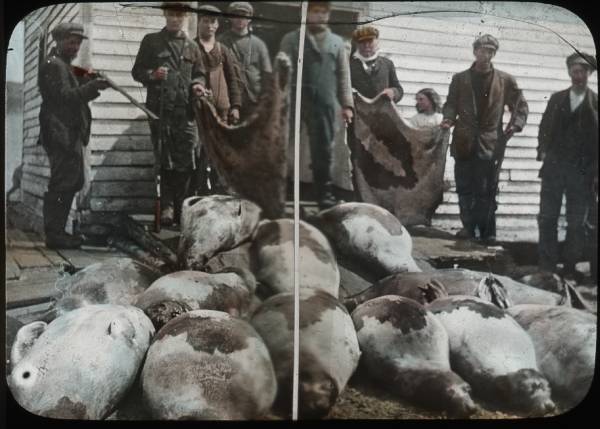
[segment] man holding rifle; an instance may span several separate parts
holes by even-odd
[[[459,202],[460,217],[464,228],[456,235],[463,238],[479,239],[487,243],[495,242],[496,230],[495,213],[499,174],[507,142],[515,132],[520,132],[526,123],[528,112],[528,106],[513,76],[494,68],[491,61],[499,47],[497,39],[487,34],[476,39],[473,45],[474,62],[470,69],[456,74],[452,78],[446,103],[443,108],[443,120],[440,126],[445,129],[454,126],[451,148],[451,154],[455,160],[455,179]],[[510,120],[504,129],[502,122],[505,105],[511,112]]]
[[[43,199],[43,216],[46,247],[53,249],[68,249],[79,248],[82,243],[81,237],[68,234],[64,230],[75,194],[82,189],[84,181],[83,148],[88,144],[90,135],[91,115],[88,102],[100,96],[99,91],[107,88],[109,84],[107,80],[75,75],[70,62],[77,57],[84,35],[84,30],[82,24],[65,22],[57,25],[51,32],[57,46],[45,57],[45,39],[40,47],[41,60],[38,76],[38,84],[42,99],[39,116],[40,126],[40,135],[39,140],[48,155],[50,166],[50,178],[47,191]]]
[[[159,116],[159,120],[150,122],[151,134],[160,176],[160,224],[168,226],[179,222],[182,201],[189,195],[190,184],[193,172],[196,168],[195,158],[198,142],[197,131],[191,104],[192,92],[199,96],[205,94],[206,78],[198,45],[186,35],[183,29],[187,19],[189,5],[185,2],[162,3],[166,24],[160,32],[148,34],[143,39],[132,72],[133,78],[148,88],[146,106]]]

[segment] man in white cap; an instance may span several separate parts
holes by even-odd
[[[584,219],[586,211],[590,206],[594,185],[597,193],[598,169],[598,95],[588,87],[588,78],[597,68],[596,59],[589,54],[576,52],[567,57],[566,64],[572,84],[569,88],[552,94],[539,126],[537,155],[537,161],[544,161],[539,174],[541,178],[540,210],[538,218],[539,232],[539,257],[538,266],[542,271],[555,272],[559,258],[557,227],[563,196],[566,195],[566,213],[567,227],[564,252],[564,266],[563,273],[565,277],[580,280],[581,275],[575,270],[575,264],[583,259],[584,239]]]
[[[525,125],[528,114],[528,106],[513,76],[494,67],[491,61],[499,47],[498,39],[486,33],[473,42],[474,63],[470,68],[453,76],[443,111],[444,118],[440,126],[445,129],[454,128],[451,145],[451,154],[455,160],[455,180],[459,203],[460,216],[463,228],[457,235],[463,238],[479,239],[484,242],[493,243],[496,237],[496,221],[495,217],[497,184],[496,175],[501,164],[506,144],[515,132],[520,132]],[[505,106],[510,110],[512,116],[503,130],[503,117]]]
[[[70,63],[77,57],[83,39],[87,39],[82,24],[67,22],[57,25],[51,32],[56,44],[40,68],[38,75],[38,84],[42,99],[39,116],[40,126],[39,140],[48,155],[50,166],[50,179],[48,183],[48,190],[43,197],[43,217],[46,247],[56,249],[79,248],[82,243],[81,237],[68,234],[64,231],[75,194],[83,187],[84,173],[83,147],[87,145],[90,137],[91,115],[88,102],[100,96],[99,91],[108,88],[108,83],[104,80],[75,75]]]
[[[243,119],[254,110],[257,104],[265,75],[272,72],[272,67],[267,46],[258,36],[252,34],[251,23],[254,10],[251,4],[247,2],[236,1],[231,3],[226,12],[240,16],[230,17],[231,27],[217,39],[233,51],[241,68],[240,72],[242,95],[242,107],[240,115]]]

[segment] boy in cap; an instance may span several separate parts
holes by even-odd
[[[255,109],[262,88],[261,84],[266,74],[272,72],[272,67],[267,46],[261,39],[252,33],[250,24],[254,11],[252,5],[247,2],[232,2],[227,9],[228,13],[235,14],[240,16],[230,18],[231,25],[230,29],[222,34],[218,39],[223,44],[232,50],[235,55],[241,69],[240,73],[242,94],[242,109],[241,116],[245,117]]]
[[[379,55],[379,46],[378,42],[379,32],[374,26],[365,26],[354,31],[353,36],[353,40],[357,47],[350,61],[350,71],[352,88],[356,90],[362,95],[368,98],[374,98],[381,94],[383,94],[395,103],[399,102],[402,99],[404,91],[398,80],[393,62],[387,58]]]
[[[341,106],[342,119],[348,124],[352,122],[353,112],[353,102],[351,90],[348,60],[343,39],[330,31],[328,24],[330,14],[330,2],[311,1],[308,5],[306,38],[304,52],[302,91],[302,116],[307,125],[312,163],[313,180],[315,185],[318,205],[321,210],[331,207],[336,204],[332,186],[332,152],[336,121],[335,112],[338,101]],[[285,35],[282,40],[280,50],[289,56],[293,65],[298,63],[299,28]],[[292,94],[295,94],[295,78],[292,78]]]
[[[179,222],[182,201],[190,195],[190,183],[195,167],[195,153],[197,149],[197,130],[191,107],[191,95],[193,90],[197,95],[205,94],[206,77],[199,48],[195,42],[189,38],[183,30],[188,14],[185,9],[189,5],[185,2],[170,2],[162,4],[166,23],[161,31],[144,36],[131,73],[134,79],[147,87],[147,107],[161,117],[158,121],[153,121],[150,125],[152,140],[156,151],[161,133],[165,138],[160,156],[161,172],[161,225],[168,226]]]
[[[598,95],[588,87],[588,78],[597,68],[596,59],[589,54],[576,52],[567,57],[566,64],[572,84],[569,88],[552,94],[541,120],[538,136],[537,160],[543,162],[539,175],[541,179],[540,210],[538,218],[539,232],[539,268],[543,271],[555,272],[559,258],[557,229],[563,195],[566,194],[566,214],[567,226],[564,253],[565,263],[563,273],[567,278],[578,278],[578,273],[575,269],[575,264],[582,259],[584,244],[584,216],[590,202],[594,183],[597,189],[598,165]]]
[[[81,237],[68,234],[64,230],[75,194],[82,189],[84,181],[84,172],[83,147],[88,144],[90,135],[91,115],[88,102],[100,96],[99,91],[107,88],[108,84],[105,80],[86,77],[76,77],[70,64],[77,56],[83,39],[87,39],[82,25],[77,23],[60,23],[50,32],[56,44],[42,64],[38,73],[38,84],[42,99],[39,116],[40,128],[39,140],[48,155],[50,166],[50,178],[48,184],[48,190],[43,197],[43,217],[46,247],[53,249],[79,248],[82,243]]]
[[[491,61],[499,47],[498,39],[486,33],[474,41],[472,50],[476,60],[469,69],[454,75],[450,85],[447,100],[443,108],[444,119],[440,126],[445,129],[454,128],[451,145],[451,154],[455,160],[455,179],[459,202],[460,217],[464,228],[456,235],[463,238],[477,238],[476,231],[479,231],[479,239],[485,242],[494,243],[496,234],[495,201],[497,189],[496,174],[501,162],[506,144],[515,132],[520,132],[525,125],[528,114],[528,106],[513,76],[494,68]],[[511,113],[510,119],[503,131],[503,114],[506,105]]]

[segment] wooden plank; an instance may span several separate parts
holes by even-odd
[[[153,169],[152,167],[111,167],[97,166],[93,168],[92,175],[92,181],[113,181],[117,180],[132,181],[149,181],[154,180]]]
[[[6,252],[6,262],[5,266],[6,270],[6,280],[18,279],[20,277],[21,271],[18,265],[11,255],[10,256],[10,252]]]
[[[61,249],[57,250],[57,253],[68,262],[72,265],[77,268],[83,268],[89,265],[99,262],[103,260],[114,256],[114,253],[110,252],[102,252],[85,250],[83,249]]]
[[[113,182],[93,182],[92,185],[91,196],[96,197],[154,197],[155,191],[155,183],[147,181],[143,182],[123,182],[115,181]]]
[[[147,135],[130,135],[108,136],[92,136],[90,143],[91,146],[94,151],[152,151],[152,144],[150,139],[149,130]]]
[[[21,269],[52,266],[52,264],[41,252],[35,249],[16,248],[12,253],[13,258]]]
[[[5,230],[6,234],[6,239],[5,241],[8,247],[12,247],[33,248],[34,245],[30,240],[27,234],[19,229],[15,229],[11,228]]]
[[[92,197],[90,201],[90,208],[94,211],[115,211],[131,213],[147,213],[152,212],[154,206],[154,199],[150,198],[129,198],[125,199],[113,198],[98,198]]]
[[[59,253],[54,250],[46,248],[47,247],[40,247],[39,250],[54,266],[60,266],[66,262],[67,262]]]
[[[55,287],[55,281],[54,281],[48,279],[40,281],[23,280],[11,281],[6,282],[6,308],[9,309],[48,302],[59,296],[59,292]]]
[[[25,233],[29,239],[32,244],[37,248],[44,247],[45,249],[45,244],[44,240],[41,236],[41,235],[36,232],[32,231],[26,231]]]
[[[118,166],[122,165],[135,166],[144,166],[153,165],[154,161],[154,153],[151,151],[112,151],[108,152],[97,152],[92,154],[91,157],[90,162],[92,166]]]

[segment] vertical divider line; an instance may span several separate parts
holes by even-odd
[[[299,314],[300,310],[299,305],[299,197],[299,172],[300,164],[299,160],[300,152],[299,148],[300,144],[300,130],[302,82],[303,66],[304,46],[306,30],[307,2],[302,0],[301,5],[301,18],[299,36],[299,41],[298,60],[296,66],[297,73],[296,78],[295,108],[294,129],[294,241],[294,274],[293,278],[294,286],[294,302],[293,369],[292,400],[292,421],[298,420],[298,397],[299,375]]]

